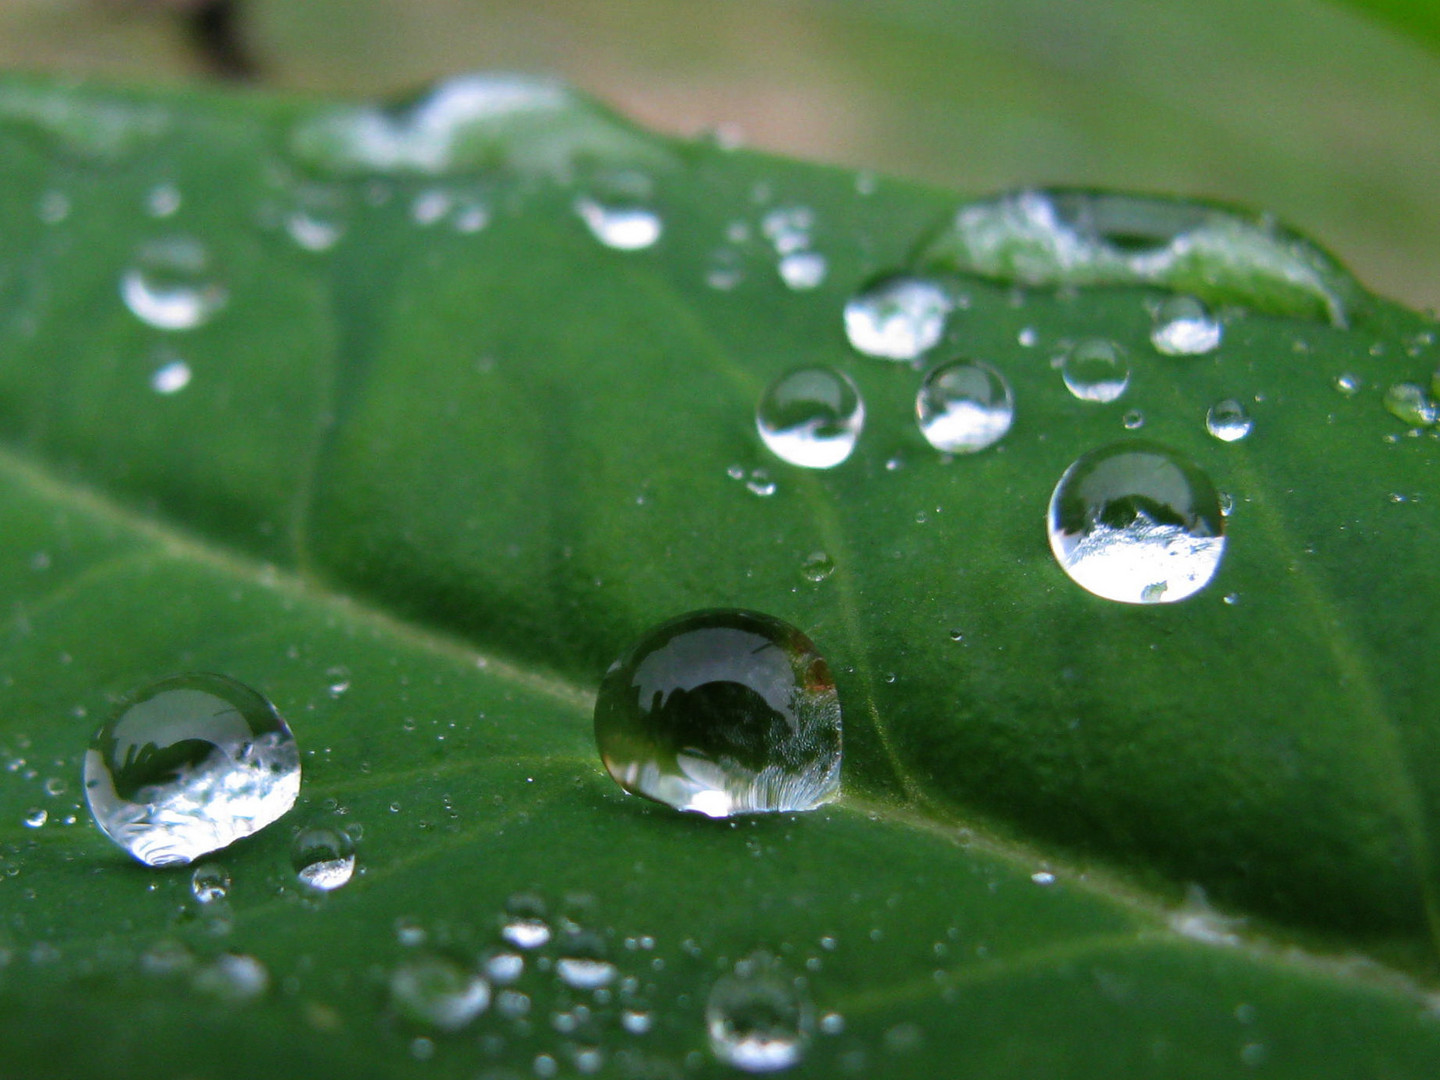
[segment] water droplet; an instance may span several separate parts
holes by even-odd
[[[418,193],[411,206],[411,219],[422,228],[431,226],[438,222],[450,212],[453,200],[449,192],[439,188],[430,188]]]
[[[169,362],[156,369],[151,376],[150,384],[153,390],[163,395],[172,395],[184,389],[191,382],[192,372],[186,361],[176,359]]]
[[[1218,495],[1206,474],[1175,452],[1152,443],[1133,441],[1110,445],[1082,456],[1061,477],[1050,500],[1047,520],[1051,548],[1060,565],[1073,580],[1099,597],[1129,603],[1176,602],[1206,586],[1218,569],[1225,543]]]
[[[627,790],[680,809],[720,817],[749,812],[808,810],[839,795],[841,754],[841,709],[828,665],[805,634],[778,619],[755,612],[721,609],[691,613],[654,628],[612,665],[602,681],[595,708],[595,731],[602,758],[611,776]]]
[[[196,900],[203,904],[207,904],[225,899],[231,886],[231,879],[227,870],[219,863],[205,863],[195,868],[191,878],[191,890]]]
[[[224,1001],[239,1004],[257,999],[265,994],[270,984],[269,973],[263,964],[253,956],[231,953],[223,953],[211,962],[197,970],[191,981],[196,990]]]
[[[1062,375],[1066,386],[1078,400],[1100,403],[1107,403],[1118,399],[1127,389],[1130,377],[1129,363],[1122,348],[1115,343],[1101,339],[1091,339],[1077,344],[1065,354],[1062,363]]]
[[[182,203],[182,194],[177,186],[170,182],[162,182],[151,188],[146,197],[146,210],[152,217],[161,218],[169,217],[178,212]]]
[[[829,266],[824,256],[817,252],[805,250],[792,252],[781,256],[778,265],[778,271],[783,282],[792,290],[801,291],[814,289],[823,283]]]
[[[1006,379],[990,365],[980,362],[956,361],[932,369],[924,378],[916,398],[916,413],[921,432],[932,446],[945,453],[974,453],[993,445],[1009,431],[1014,417],[1013,393]]]
[[[562,956],[556,961],[555,970],[560,980],[573,989],[592,990],[609,985],[615,978],[617,973],[614,965],[605,958],[605,943],[599,935],[589,931],[581,931],[568,935],[562,946]]]
[[[816,367],[792,371],[773,382],[762,396],[756,410],[756,426],[765,444],[775,455],[790,464],[808,468],[825,469],[837,466],[848,458],[856,445],[864,422],[864,406],[857,389],[848,376],[832,368]]]
[[[1384,406],[1393,416],[1414,427],[1421,427],[1434,425],[1440,412],[1422,387],[1412,383],[1400,383],[1390,386],[1384,396]]]
[[[1231,592],[1224,595],[1223,601],[1226,605],[1233,606],[1239,603],[1240,598],[1238,593]]]
[[[873,285],[847,303],[844,310],[845,329],[850,345],[867,356],[899,361],[913,361],[939,342],[944,330],[945,321],[955,305],[947,292],[938,282],[904,276],[889,278]]]
[[[64,193],[57,190],[50,190],[42,194],[39,201],[37,210],[40,221],[47,225],[54,225],[63,222],[69,215],[71,208],[70,198]]]
[[[1137,409],[1133,409],[1127,411],[1122,417],[1122,425],[1127,430],[1139,430],[1144,426],[1146,417],[1143,412]]]
[[[515,982],[523,975],[525,964],[522,954],[503,950],[497,950],[486,957],[484,961],[484,970],[487,977],[493,985],[506,986]]]
[[[1239,402],[1233,399],[1227,399],[1212,406],[1207,412],[1205,424],[1207,430],[1213,437],[1224,442],[1234,442],[1245,438],[1253,429],[1253,421]]]
[[[583,197],[575,201],[575,210],[595,237],[605,246],[616,250],[631,251],[646,249],[655,244],[662,234],[663,224],[659,215],[652,210],[642,206],[626,204],[605,204],[588,197]]]
[[[1167,298],[1159,304],[1156,310],[1150,338],[1155,349],[1161,353],[1173,356],[1206,354],[1218,348],[1222,337],[1222,326],[1197,298],[1182,295]]]
[[[1361,385],[1361,380],[1355,375],[1348,373],[1343,373],[1334,379],[1334,387],[1346,397],[1353,397],[1359,392]]]
[[[1017,334],[1017,343],[1023,347],[1030,348],[1035,346],[1039,340],[1037,331],[1032,327],[1023,327]]]
[[[325,674],[328,681],[327,692],[331,698],[338,699],[348,692],[351,686],[351,679],[349,669],[342,666],[335,666],[327,669]]]
[[[843,1033],[845,1024],[843,1015],[837,1012],[832,1011],[824,1013],[820,1018],[819,1027],[822,1033],[829,1035],[835,1035]]]
[[[286,814],[296,799],[300,782],[299,752],[288,725],[261,695],[230,678],[212,674],[190,674],[162,680],[137,693],[96,733],[84,762],[84,785],[89,808],[103,832],[137,859],[152,866],[189,862],[255,832]]]
[[[227,291],[212,279],[209,255],[201,242],[189,237],[173,236],[144,244],[137,250],[134,265],[121,275],[120,289],[123,300],[135,316],[154,328],[164,330],[188,330],[200,327],[226,304]]]
[[[646,1034],[653,1028],[654,1020],[653,1014],[647,1011],[632,1009],[624,1009],[621,1014],[621,1023],[624,1030],[631,1034],[638,1035]]]
[[[538,948],[548,943],[551,937],[551,929],[545,918],[545,904],[533,894],[521,893],[510,897],[506,905],[506,915],[501,930],[501,935],[507,942],[521,949],[531,949]]]
[[[26,814],[23,819],[23,823],[26,827],[34,829],[43,827],[47,823],[48,817],[48,813],[46,809],[42,808],[32,808]]]
[[[1046,871],[1039,871],[1031,875],[1032,882],[1038,885],[1047,886],[1053,885],[1056,879],[1053,873]]]
[[[68,785],[66,781],[58,777],[50,777],[45,781],[43,787],[46,794],[52,797],[57,797],[65,793],[68,789]]]
[[[778,255],[783,256],[804,250],[810,246],[811,231],[814,225],[814,212],[807,206],[785,206],[775,208],[766,214],[761,225],[761,232],[771,243]]]
[[[295,192],[295,205],[285,217],[285,231],[295,243],[304,250],[315,253],[328,251],[337,244],[345,233],[345,198],[339,189],[306,184]]]
[[[351,880],[355,867],[355,855],[353,842],[345,832],[325,826],[315,826],[303,829],[296,835],[292,843],[291,856],[292,867],[301,883],[312,889],[327,892],[340,888]]]
[[[721,977],[712,988],[706,1004],[706,1025],[712,1051],[722,1063],[753,1073],[778,1071],[794,1066],[801,1060],[813,1027],[813,1006],[768,953],[758,952],[737,963],[733,973]]]
[[[444,1031],[456,1031],[464,1027],[488,1007],[490,1000],[489,984],[478,975],[441,956],[425,955],[403,962],[391,973],[389,984],[391,1002],[396,1011],[409,1020]]]
[[[809,582],[818,583],[828,579],[836,568],[833,560],[826,552],[818,551],[810,554],[803,563],[801,568],[802,574]]]
[[[753,494],[760,497],[769,497],[775,494],[777,486],[764,468],[753,469],[746,481],[746,488]]]

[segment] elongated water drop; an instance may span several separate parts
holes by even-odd
[[[1224,442],[1234,442],[1245,438],[1252,431],[1253,421],[1239,402],[1233,399],[1227,399],[1214,405],[1208,410],[1205,423],[1207,431],[1214,437]]]
[[[1067,352],[1062,363],[1062,374],[1065,385],[1078,400],[1099,403],[1111,402],[1121,397],[1129,385],[1130,369],[1124,350],[1118,344],[1102,339],[1092,339],[1079,343]]]
[[[945,322],[955,304],[940,283],[926,279],[901,276],[889,278],[873,285],[849,301],[844,308],[845,329],[850,344],[858,351],[868,356],[897,361],[913,361],[939,342],[944,330]]]
[[[296,835],[292,843],[292,865],[299,880],[309,888],[327,892],[340,888],[351,880],[355,867],[355,854],[353,840],[341,830],[325,826],[316,826],[303,829]]]
[[[925,377],[916,398],[916,415],[921,432],[931,445],[944,453],[974,453],[993,445],[1007,433],[1013,421],[1014,407],[1012,391],[1006,379],[990,365],[972,361],[956,361],[932,369]]]
[[[1073,580],[1099,597],[1129,603],[1173,602],[1186,598],[1208,584],[1219,567],[1225,543],[1219,497],[1209,478],[1196,466],[1166,447],[1141,441],[1112,444],[1082,456],[1063,474],[1052,495],[1047,520],[1050,544],[1057,561]]]
[[[656,212],[644,206],[603,203],[587,196],[576,200],[575,210],[598,241],[610,248],[623,251],[641,250],[653,246],[663,233],[663,222]]]
[[[1222,326],[1198,299],[1188,296],[1174,296],[1166,299],[1157,307],[1150,336],[1152,344],[1156,350],[1167,355],[1202,355],[1213,351],[1219,346],[1222,336]]]
[[[627,790],[680,809],[721,817],[750,812],[809,810],[838,796],[841,759],[841,708],[828,665],[804,633],[778,619],[751,611],[720,609],[694,612],[653,628],[613,664],[602,681],[595,707],[595,731],[602,759],[611,776]]]
[[[787,1069],[801,1060],[814,1028],[813,1006],[792,978],[788,978],[774,958],[762,950],[738,962],[732,973],[721,977],[712,988],[706,1004],[706,1025],[713,1054],[723,1063],[753,1074]]]
[[[153,866],[186,863],[260,830],[289,811],[298,793],[301,774],[298,749],[290,729],[268,701],[255,691],[228,677],[212,674],[188,674],[165,679],[140,691],[97,732],[83,762],[86,799],[97,824],[114,841],[140,861]]]
[[[855,446],[864,423],[864,407],[857,388],[847,375],[832,368],[818,367],[793,371],[776,380],[765,392],[756,408],[756,427],[768,448],[785,462],[802,467],[824,469],[839,465],[849,457]]]
[[[136,252],[134,265],[122,274],[120,285],[122,298],[133,314],[154,328],[173,331],[194,329],[204,324],[226,304],[227,292],[213,277],[208,252],[199,241],[187,236],[173,236],[143,244]]]

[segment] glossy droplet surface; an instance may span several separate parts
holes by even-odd
[[[1225,543],[1219,497],[1209,478],[1199,468],[1168,448],[1140,440],[1113,444],[1082,456],[1062,475],[1051,498],[1047,519],[1050,547],[1061,566],[1074,581],[1099,597],[1128,603],[1176,602],[1205,587],[1218,570]]]
[[[841,708],[829,667],[808,638],[796,628],[771,616],[745,610],[717,609],[691,613],[655,627],[614,663],[602,681],[595,708],[595,731],[602,759],[611,776],[627,790],[674,807],[720,818],[744,812],[809,810],[838,796],[841,758]]]
[[[713,986],[706,1004],[706,1026],[712,1051],[722,1063],[752,1073],[772,1072],[792,1067],[801,1060],[814,1027],[813,1007],[792,978],[787,977],[773,957],[764,952],[758,952],[737,963],[732,973],[721,977]]]
[[[291,860],[298,879],[307,887],[320,891],[334,891],[351,881],[355,867],[354,844],[348,835],[341,830],[325,826],[316,826],[300,830],[293,839]]]
[[[912,361],[938,343],[944,330],[945,322],[954,305],[947,292],[939,283],[922,278],[894,277],[877,283],[849,301],[844,308],[845,330],[851,345],[865,355],[888,360]]]
[[[1174,356],[1207,354],[1219,347],[1222,337],[1222,326],[1199,300],[1189,296],[1176,296],[1165,299],[1156,309],[1150,337],[1153,346],[1158,352]]]
[[[663,224],[658,214],[643,206],[602,202],[587,197],[576,200],[575,209],[594,237],[607,247],[623,251],[643,250],[655,244],[662,234]]]
[[[1423,387],[1413,383],[1399,383],[1391,386],[1386,390],[1383,400],[1385,408],[1395,417],[1414,427],[1423,427],[1433,425],[1440,416],[1440,409],[1430,398]]]
[[[222,900],[226,897],[231,886],[231,877],[222,865],[214,863],[207,863],[196,867],[192,875],[191,884],[192,895],[201,903],[210,903]]]
[[[864,423],[864,404],[855,385],[843,372],[827,367],[797,369],[779,378],[764,392],[756,410],[756,427],[767,447],[787,463],[807,468],[826,469],[839,465],[849,457],[857,442]]]
[[[135,316],[156,329],[175,331],[194,329],[209,321],[227,302],[226,289],[213,279],[209,256],[204,246],[192,237],[172,236],[143,244],[136,251],[133,265],[121,275],[120,290],[124,302]]]
[[[1217,403],[1208,410],[1205,423],[1207,431],[1214,437],[1224,442],[1233,442],[1245,438],[1253,429],[1253,421],[1239,402],[1233,399],[1228,399]]]
[[[1128,361],[1123,349],[1115,343],[1100,338],[1081,342],[1068,351],[1063,359],[1061,371],[1065,385],[1074,397],[1087,402],[1104,403],[1112,402],[1122,396],[1129,384],[1130,372]]]
[[[192,673],[163,680],[139,692],[97,732],[83,762],[86,799],[97,823],[109,837],[140,861],[155,866],[189,862],[255,832],[283,816],[294,803],[300,784],[299,752],[290,729],[268,701],[253,690],[226,676]]]
[[[415,1023],[445,1031],[458,1031],[487,1009],[490,1002],[490,986],[482,977],[446,957],[426,955],[402,963],[391,973],[389,986],[391,1002],[396,1012]]]
[[[931,445],[944,453],[974,453],[993,445],[1009,431],[1014,415],[1013,395],[1007,380],[991,365],[970,361],[957,361],[932,369],[925,377],[916,398],[916,415],[921,432]]]

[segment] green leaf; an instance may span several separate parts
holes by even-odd
[[[599,1068],[612,1076],[728,1075],[706,1043],[706,996],[739,959],[766,949],[826,1018],[791,1075],[960,1076],[1423,1076],[1440,1054],[1435,988],[1440,735],[1427,660],[1437,653],[1435,429],[1406,427],[1383,404],[1393,383],[1431,383],[1434,326],[1363,291],[1326,261],[1324,297],[1344,297],[1349,324],[1253,284],[1223,292],[1224,344],[1207,356],[1162,357],[1148,343],[1158,288],[1190,277],[1027,289],[953,258],[943,265],[959,302],[936,357],[977,356],[1001,369],[1016,390],[1015,428],[991,451],[946,461],[925,444],[912,420],[918,373],[849,348],[843,305],[875,279],[930,262],[961,201],[932,189],[651,136],[550,84],[468,80],[391,111],[274,100],[69,88],[11,79],[0,86],[0,485],[6,518],[0,568],[10,615],[0,669],[1,1040],[5,1073],[34,1076],[547,1075]],[[799,625],[831,660],[845,710],[845,797],[816,813],[711,822],[625,796],[599,767],[590,725],[599,675],[647,627],[686,610],[728,605],[758,609]],[[92,731],[120,697],[157,678],[198,669],[228,673],[274,699],[305,751],[301,803],[287,820],[217,856],[234,880],[221,914],[191,898],[188,872],[137,867],[90,825],[79,796],[79,762]],[[1218,578],[1189,601],[1136,607],[1099,599],[1070,581],[1048,550],[1043,519],[1054,482],[1081,453],[1129,436],[1126,412],[1143,411],[1143,434],[1190,457],[1234,502]],[[620,980],[599,997],[557,979],[558,940],[532,956],[510,996],[458,1033],[426,1029],[390,1000],[389,974],[420,950],[470,965],[497,945],[507,899],[520,892],[604,936]],[[771,378],[806,363],[838,365],[860,385],[869,418],[854,457],[832,472],[806,472],[769,457],[754,432],[753,403]],[[361,824],[357,878],[327,897],[306,894],[288,864],[294,826]],[[1128,352],[1132,385],[1111,405],[1076,400],[1051,364],[1065,342],[1094,337]],[[664,223],[656,244],[623,251],[599,243],[576,207],[642,206]],[[776,266],[795,229],[827,263],[816,288],[787,289]],[[1245,401],[1255,432],[1228,445],[1205,433],[1206,409],[1227,397]],[[256,997],[223,975],[227,950],[258,959],[270,980]],[[822,551],[835,571],[816,583],[803,570]],[[650,1014],[649,1032],[624,1027],[626,1007]]]

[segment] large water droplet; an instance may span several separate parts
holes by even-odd
[[[637,205],[604,203],[588,197],[576,199],[575,210],[598,241],[610,248],[625,251],[643,250],[658,242],[664,226],[659,215],[649,208]]]
[[[133,314],[149,325],[161,330],[189,330],[201,326],[223,307],[227,299],[226,289],[212,279],[209,255],[200,241],[184,236],[173,236],[143,244],[136,252],[135,264],[122,274],[120,285],[122,298]]]
[[[596,702],[595,731],[604,765],[623,788],[679,809],[720,817],[749,812],[808,810],[839,795],[841,754],[841,708],[828,666],[811,641],[797,629],[773,617],[749,611],[722,609],[696,612],[662,624],[643,636],[604,676]]]
[[[457,1031],[465,1026],[489,1006],[491,989],[483,978],[446,958],[438,956],[420,956],[402,963],[390,975],[390,997],[395,1010],[409,1020],[444,1031]]]
[[[1062,363],[1062,375],[1066,386],[1075,397],[1083,401],[1107,403],[1118,399],[1128,387],[1130,376],[1129,364],[1123,349],[1115,343],[1102,339],[1092,339],[1079,343],[1067,352]]]
[[[946,319],[955,305],[947,292],[938,282],[913,277],[891,277],[872,286],[849,301],[844,308],[845,329],[851,346],[867,356],[900,361],[914,360],[938,343],[943,333]]]
[[[298,749],[290,729],[268,701],[236,680],[213,674],[191,674],[164,679],[137,693],[96,734],[84,761],[84,785],[89,808],[103,832],[137,859],[154,866],[188,862],[260,830],[289,811],[298,793],[301,773]]]
[[[1196,466],[1166,447],[1142,441],[1128,441],[1107,446],[1082,456],[1063,474],[1051,497],[1047,519],[1051,549],[1063,569],[1076,582],[1099,597],[1129,603],[1174,602],[1185,598],[1207,585],[1217,571],[1225,545],[1219,497],[1209,478]]]
[[[1013,421],[1014,405],[1011,388],[1003,376],[991,366],[980,362],[958,361],[933,368],[925,377],[916,398],[916,413],[921,432],[931,445],[944,453],[973,453],[991,446],[1007,433]]]
[[[292,865],[300,881],[309,888],[327,892],[340,888],[351,880],[355,867],[354,843],[344,831],[326,826],[316,826],[303,829],[296,835],[292,843]]]
[[[1253,421],[1239,402],[1231,398],[1214,404],[1208,411],[1205,422],[1207,431],[1215,438],[1225,442],[1233,442],[1245,438],[1253,429]]]
[[[771,1072],[788,1068],[800,1062],[813,1029],[813,1006],[769,954],[758,952],[737,963],[732,974],[722,976],[713,987],[706,1004],[706,1025],[712,1051],[721,1062],[751,1073]]]
[[[768,448],[785,462],[802,467],[824,469],[839,465],[849,457],[855,446],[864,423],[864,408],[858,390],[848,376],[834,369],[818,367],[793,371],[776,380],[763,394],[756,411],[757,429]]]
[[[1395,417],[1415,427],[1432,426],[1440,416],[1440,409],[1429,397],[1423,387],[1413,383],[1398,383],[1389,387],[1383,397],[1385,408]]]
[[[1198,299],[1188,296],[1174,296],[1166,299],[1157,307],[1150,337],[1155,350],[1167,355],[1202,355],[1217,349],[1222,339],[1222,326]]]

